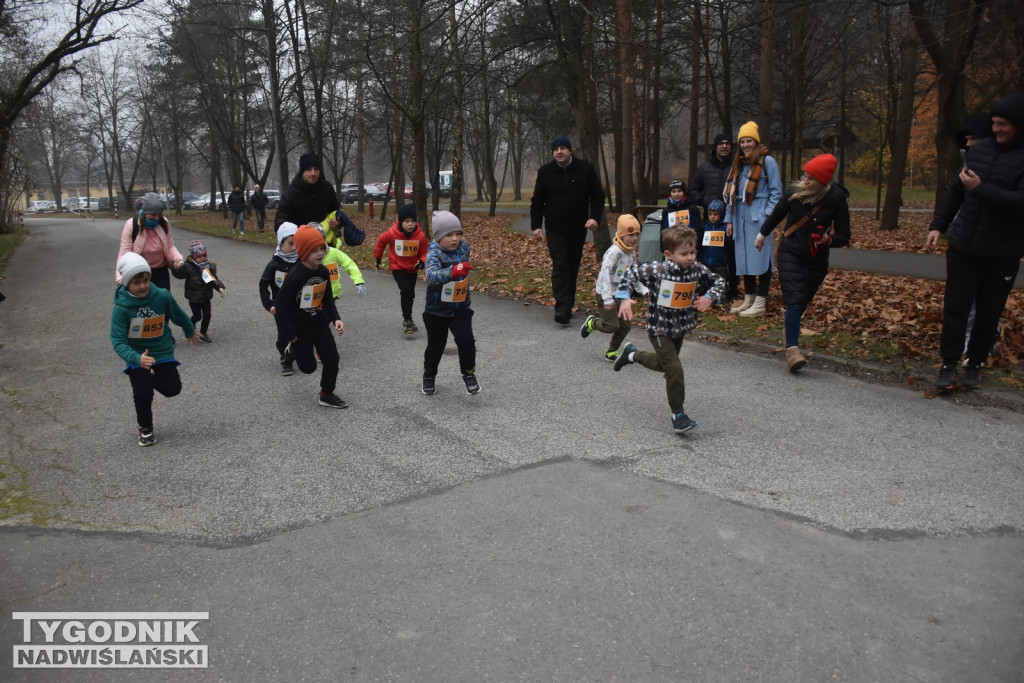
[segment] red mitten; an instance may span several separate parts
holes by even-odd
[[[468,276],[469,271],[473,270],[473,266],[466,262],[462,262],[451,268],[451,277],[460,279],[464,277]]]
[[[831,244],[832,239],[831,234],[827,233],[822,234],[812,233],[810,247],[810,252],[812,256],[816,256],[819,247],[827,246]]]

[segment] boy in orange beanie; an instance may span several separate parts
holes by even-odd
[[[634,216],[627,214],[619,215],[613,245],[605,252],[596,285],[596,301],[600,315],[590,315],[581,327],[581,337],[586,338],[595,330],[604,333],[613,334],[604,356],[606,361],[613,362],[617,360],[620,346],[631,328],[631,323],[618,317],[618,304],[616,300],[616,293],[624,274],[637,260],[637,245],[642,227]],[[647,295],[647,287],[641,284],[637,291],[641,294]]]
[[[302,374],[311,374],[318,367],[314,351],[318,353],[323,364],[318,402],[322,406],[342,409],[347,407],[347,403],[334,394],[339,366],[339,354],[329,327],[333,326],[339,336],[344,333],[344,327],[337,310],[330,285],[330,273],[322,263],[327,247],[324,237],[314,226],[301,226],[294,235],[294,242],[299,261],[287,274],[275,298],[276,318],[280,340],[288,344],[283,356],[293,358]]]

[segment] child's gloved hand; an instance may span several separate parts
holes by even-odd
[[[423,270],[425,267],[425,262],[423,261],[417,261],[416,265],[416,269],[419,270]]]
[[[366,296],[367,293],[365,284],[359,284],[357,285],[356,286],[357,294],[360,296]]]
[[[473,266],[466,262],[461,262],[451,268],[451,276],[454,278],[462,278],[468,276],[469,271],[473,270]]]

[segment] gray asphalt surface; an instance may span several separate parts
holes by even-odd
[[[215,298],[211,345],[179,345],[184,393],[155,403],[157,445],[138,448],[128,381],[108,339],[119,222],[30,218],[31,234],[8,267],[0,316],[4,482],[26,511],[0,531],[0,643],[20,643],[14,611],[210,611],[202,631],[212,666],[203,672],[137,671],[141,680],[486,680],[1019,680],[1024,667],[1024,464],[1024,415],[921,398],[921,391],[857,381],[814,368],[790,376],[780,356],[750,355],[690,340],[683,346],[689,413],[700,425],[685,437],[671,433],[661,377],[635,365],[616,373],[600,358],[608,339],[555,325],[548,308],[474,295],[480,395],[465,395],[453,349],[444,357],[434,397],[418,392],[424,336],[402,336],[397,289],[388,273],[366,272],[369,296],[359,299],[350,284],[339,305],[345,325],[338,393],[352,405],[341,412],[316,406],[317,375],[279,376],[270,316],[260,307],[255,284],[270,254],[269,248],[203,236],[228,288],[225,300]],[[11,647],[0,647],[0,678],[11,680],[110,680],[110,672],[12,670]],[[644,348],[644,333],[636,329],[629,339]],[[179,248],[195,236],[177,231]]]

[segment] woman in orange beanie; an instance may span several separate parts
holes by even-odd
[[[802,178],[791,186],[789,196],[780,202],[762,226],[754,244],[759,251],[763,249],[767,236],[786,217],[786,227],[781,238],[778,256],[779,278],[786,310],[785,319],[786,359],[790,372],[796,372],[807,363],[798,346],[802,315],[826,276],[829,264],[828,260],[830,247],[845,247],[850,241],[850,222],[847,189],[831,181],[838,162],[832,154],[824,154],[813,158],[804,165]]]

